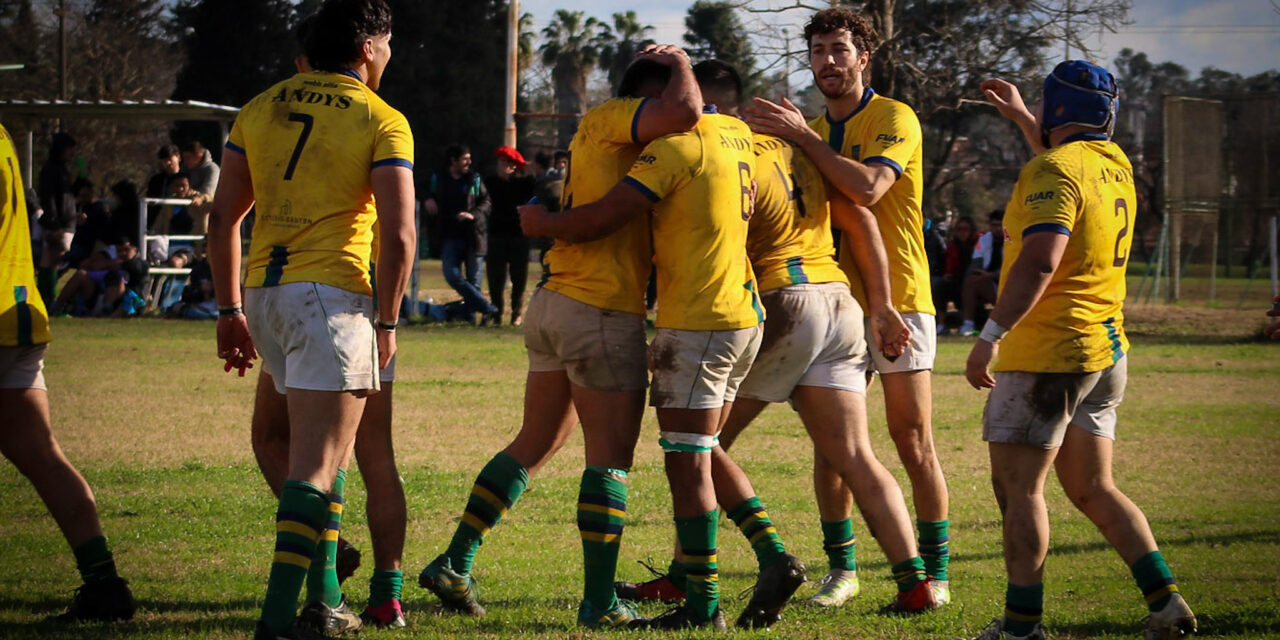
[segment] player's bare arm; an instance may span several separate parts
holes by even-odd
[[[605,237],[618,230],[635,217],[648,212],[652,207],[652,202],[635,188],[624,182],[619,182],[600,200],[557,213],[548,212],[541,204],[527,205],[518,208],[523,232],[528,237],[547,236],[574,243],[585,242]]]
[[[218,186],[220,195],[214,202],[208,222],[208,254],[220,313],[217,324],[218,357],[226,362],[228,371],[235,367],[243,375],[257,355],[243,313],[232,311],[241,307],[241,222],[254,202],[253,185],[246,156],[229,148],[224,155]]]
[[[1021,321],[1042,296],[1061,260],[1069,239],[1068,235],[1046,231],[1029,234],[1023,240],[1023,246],[1017,259],[1008,270],[1004,287],[990,316],[991,320],[1007,331]],[[965,378],[975,389],[994,388],[995,382],[989,368],[999,347],[986,333],[985,329],[971,351],[966,364]]]
[[[867,293],[869,308],[868,315],[871,325],[871,336],[876,348],[890,357],[901,355],[910,343],[911,333],[908,326],[893,306],[890,295],[890,284],[886,250],[873,213],[865,207],[857,205],[839,193],[832,193],[829,199],[832,221],[835,226],[851,235],[849,245]]]
[[[379,291],[377,315],[378,331],[379,368],[385,368],[396,350],[395,331],[387,329],[397,325],[400,303],[408,281],[417,240],[416,226],[414,222],[413,205],[415,198],[411,169],[400,166],[381,166],[372,170],[370,177],[379,219],[379,258],[376,268],[376,280],[379,284]]]
[[[987,99],[1002,115],[1016,124],[1022,132],[1028,143],[1037,155],[1046,150],[1041,139],[1038,119],[1026,106],[1017,87],[1008,81],[997,78],[985,80],[980,84],[980,88]]]
[[[636,130],[638,142],[644,144],[663,136],[691,130],[698,124],[703,108],[703,101],[694,76],[689,58],[684,50],[674,45],[650,45],[641,51],[637,58],[649,59],[671,68],[670,80],[660,96],[647,102],[640,112]]]
[[[864,206],[873,206],[893,186],[898,176],[890,166],[879,164],[865,164],[842,156],[809,127],[801,111],[784,96],[781,104],[757,97],[754,105],[745,109],[745,118],[754,131],[778,137],[797,144],[814,163],[830,184],[855,203]]]

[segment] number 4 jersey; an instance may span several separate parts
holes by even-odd
[[[246,287],[265,287],[294,282],[316,282],[367,295],[372,293],[368,269],[376,212],[369,173],[379,166],[413,167],[413,140],[408,122],[353,74],[300,73],[257,96],[242,109],[233,127],[226,149],[247,156],[256,202],[256,218],[249,254]]]
[[[1023,168],[1004,216],[1006,275],[1001,278],[1001,295],[1008,282],[1008,266],[1016,263],[1026,236],[1042,231],[1070,235],[1061,261],[1046,290],[1027,316],[1012,329],[1001,345],[995,371],[1068,372],[1091,372],[1106,369],[1123,356],[1129,345],[1122,326],[1122,306],[1126,293],[1125,270],[1130,247],[1136,204],[1131,163],[1117,144],[1091,136],[1070,140],[1037,156]]]

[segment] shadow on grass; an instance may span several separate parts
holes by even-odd
[[[216,632],[250,636],[253,632],[256,616],[247,616],[237,619],[165,620],[151,620],[114,623],[80,623],[72,624],[52,622],[44,620],[28,623],[19,623],[7,625],[4,638],[36,638],[54,640],[81,640],[87,638],[124,638],[138,636],[146,636],[167,638],[182,637],[192,633]]]
[[[1198,635],[1205,636],[1262,637],[1280,632],[1280,619],[1274,609],[1257,608],[1252,610],[1237,610],[1217,613],[1213,615],[1197,615]],[[1088,637],[1106,635],[1136,635],[1144,625],[1141,621],[1123,622],[1096,618],[1092,620],[1069,622],[1052,622],[1053,631],[1075,637]]]

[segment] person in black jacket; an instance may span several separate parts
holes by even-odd
[[[438,218],[442,243],[442,266],[446,282],[462,296],[470,313],[478,313],[491,318],[498,310],[485,298],[480,286],[483,270],[483,259],[487,252],[487,231],[490,208],[489,194],[480,176],[471,170],[471,153],[464,145],[451,145],[447,150],[448,166],[432,174],[423,206],[427,214]]]
[[[59,266],[65,254],[70,250],[78,218],[77,205],[73,186],[73,176],[69,167],[69,163],[74,154],[77,143],[73,137],[63,131],[53,135],[46,162],[39,174],[37,192],[43,213],[38,221],[45,239],[37,281],[39,291],[47,306],[53,302]]]
[[[516,173],[523,171],[526,163],[520,151],[508,146],[501,146],[496,151],[497,173],[486,180],[492,206],[488,228],[488,251],[486,259],[490,298],[497,311],[497,315],[491,318],[495,324],[501,324],[505,283],[509,275],[511,283],[511,324],[517,326],[522,323],[521,316],[527,280],[531,242],[522,232],[516,207],[526,204],[535,194],[537,186],[534,176]]]

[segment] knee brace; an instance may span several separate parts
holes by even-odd
[[[660,431],[659,444],[666,453],[708,453],[719,444],[718,435],[713,435],[665,431]]]

